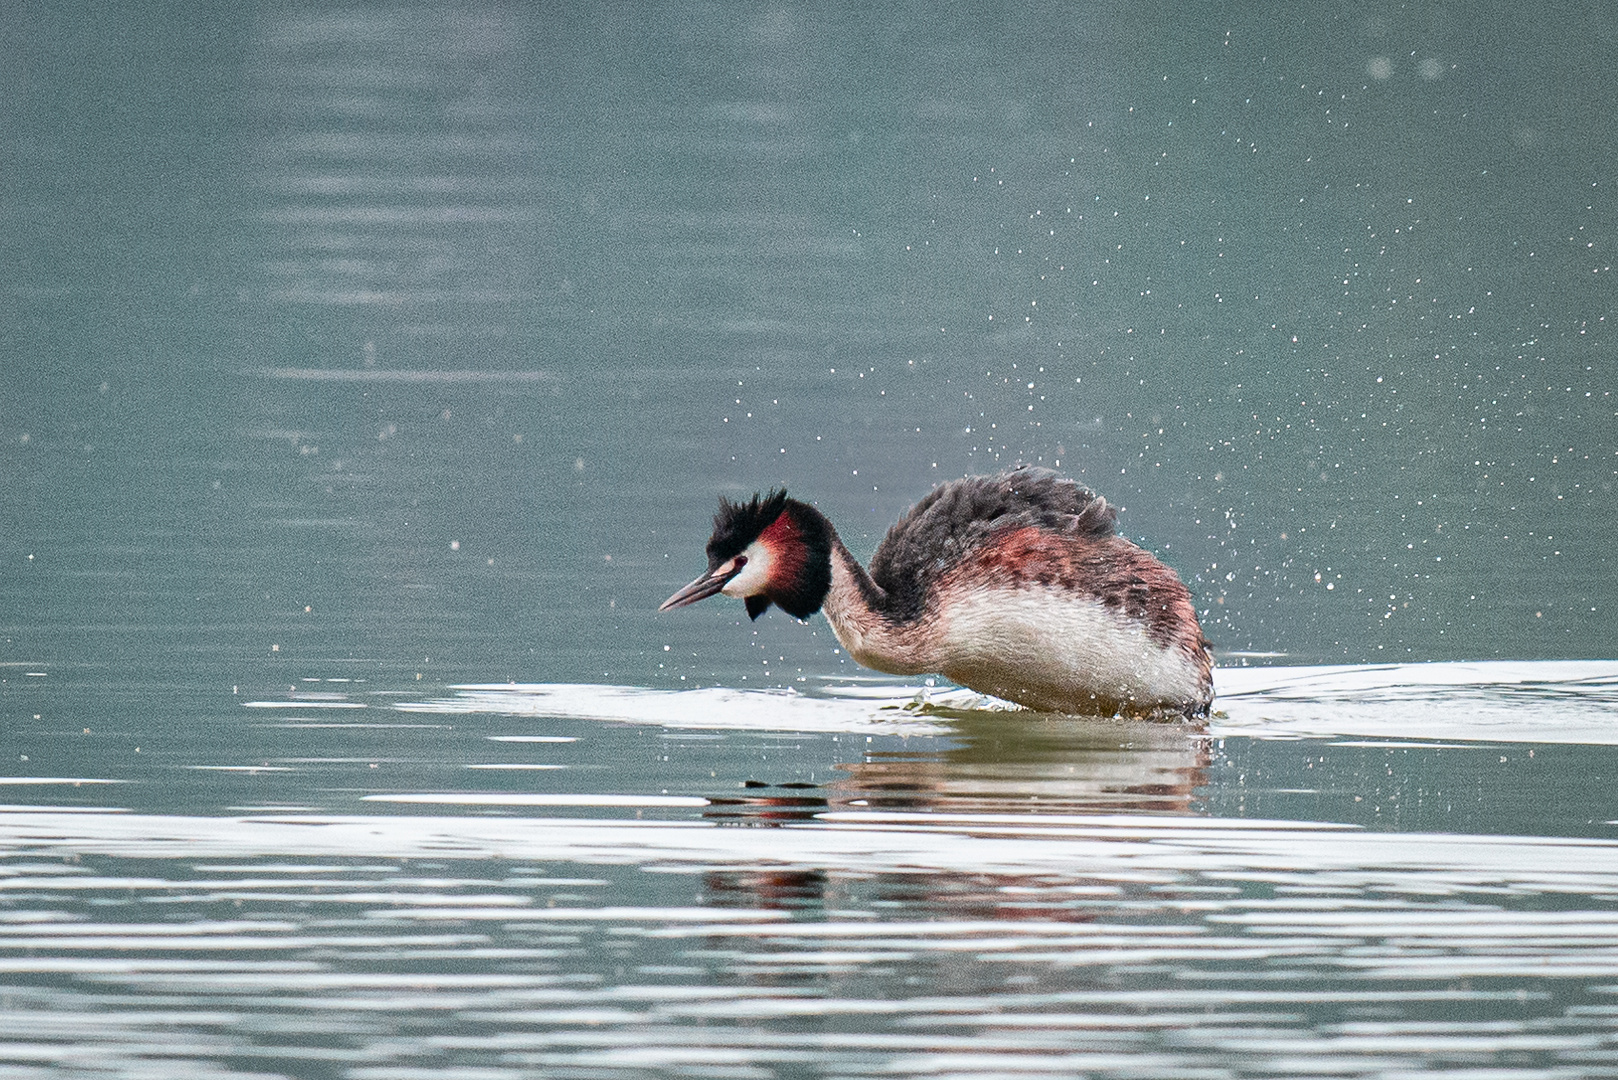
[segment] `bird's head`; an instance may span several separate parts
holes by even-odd
[[[708,568],[705,573],[667,599],[658,610],[663,611],[692,604],[717,593],[744,599],[749,616],[756,620],[773,603],[795,617],[804,620],[819,609],[831,584],[832,529],[825,517],[809,505],[788,498],[784,489],[734,503],[722,497],[707,548]]]

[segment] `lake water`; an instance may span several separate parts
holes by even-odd
[[[1618,1071],[1618,580],[1606,558],[1618,532],[1611,94],[1618,21],[1604,4],[1562,0],[1542,9],[1292,5],[1223,12],[1143,5],[833,7],[250,4],[181,13],[41,4],[10,13],[0,65],[0,1077],[439,1078],[1155,1077],[1611,1077]],[[1200,727],[1031,715],[944,685],[871,676],[839,654],[827,628],[718,601],[659,616],[656,604],[699,571],[714,498],[784,484],[825,511],[859,556],[933,483],[1022,461],[1059,467],[1123,506],[1122,527],[1188,580],[1220,657],[1216,714]]]

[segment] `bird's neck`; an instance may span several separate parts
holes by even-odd
[[[900,625],[887,614],[888,596],[833,533],[831,549],[831,585],[823,605],[823,610],[838,640],[854,659],[864,666],[892,674],[919,674],[933,670],[927,651],[916,639],[926,628],[915,623]]]

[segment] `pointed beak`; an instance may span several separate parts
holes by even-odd
[[[742,569],[732,561],[710,570],[678,591],[661,604],[658,610],[661,612],[692,604],[720,592],[729,581]]]

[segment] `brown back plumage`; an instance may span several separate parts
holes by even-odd
[[[943,484],[911,508],[887,533],[870,562],[870,576],[887,594],[886,609],[889,616],[902,622],[920,616],[930,585],[946,570],[964,559],[990,537],[1011,528],[1032,526],[1078,537],[1104,538],[1116,534],[1115,511],[1101,496],[1045,468],[1024,467],[994,476],[968,478]]]

